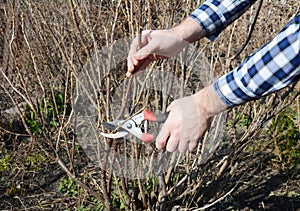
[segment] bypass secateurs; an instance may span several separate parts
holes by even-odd
[[[166,113],[154,114],[149,110],[144,110],[144,111],[138,114],[127,120],[117,120],[110,122],[102,122],[102,125],[107,129],[113,132],[111,133],[107,133],[101,132],[100,134],[105,137],[115,139],[124,137],[130,133],[141,140],[146,143],[152,142],[154,139],[154,135],[149,133],[147,133],[148,121],[152,122],[163,123],[167,118],[169,113],[167,111]]]

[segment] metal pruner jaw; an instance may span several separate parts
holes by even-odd
[[[100,132],[100,136],[101,134],[102,136],[107,138],[116,139],[124,137],[129,134],[127,133],[129,132],[123,131],[119,131],[121,132],[113,133],[108,133]]]
[[[135,122],[135,124],[140,125],[145,119],[144,112],[138,114],[134,116],[133,116],[131,120]]]

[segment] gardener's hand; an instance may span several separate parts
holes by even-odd
[[[145,70],[148,65],[153,61],[168,58],[176,55],[186,46],[191,42],[198,40],[204,36],[204,33],[198,23],[194,19],[188,18],[177,26],[173,28],[169,29],[159,30],[149,30],[143,31],[140,37],[140,44],[137,36],[131,44],[127,60],[128,72],[127,70],[126,76],[129,77],[134,73]]]
[[[153,61],[168,58],[177,55],[184,47],[188,45],[188,42],[185,41],[178,37],[172,29],[166,30],[149,30],[143,31],[140,40],[140,47],[138,42],[138,38],[134,39],[130,47],[127,62],[128,67],[128,71],[126,74],[127,77],[130,77],[132,73],[133,73],[145,70],[148,65]]]
[[[159,150],[165,147],[167,151],[172,152],[177,149],[181,152],[188,150],[192,151],[196,148],[200,139],[203,135],[207,129],[210,123],[211,118],[215,115],[227,108],[227,106],[220,101],[213,88],[211,85],[189,97],[187,97],[173,101],[167,109],[170,112],[168,118],[162,128],[156,140],[156,146]]]

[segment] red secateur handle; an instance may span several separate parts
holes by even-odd
[[[169,114],[169,112],[157,114],[153,114],[150,110],[143,110],[144,120],[147,120],[153,122],[161,123],[165,122]],[[154,139],[154,135],[152,134],[147,133],[143,133],[141,137],[141,140],[146,143],[152,142]]]
[[[144,115],[144,120],[148,120],[154,122],[162,123],[165,122],[169,114],[169,112],[162,113],[158,114],[153,114],[149,109],[148,111],[147,109],[143,111]]]

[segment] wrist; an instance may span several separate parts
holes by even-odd
[[[208,86],[196,93],[192,96],[197,106],[198,110],[204,110],[208,117],[212,117],[225,110],[229,107],[223,103],[216,93],[214,89],[212,84]]]
[[[199,40],[205,36],[205,32],[204,32],[199,24],[193,19],[189,17],[187,17],[183,22],[176,26],[170,29],[172,31],[180,38],[190,43],[194,42]]]

